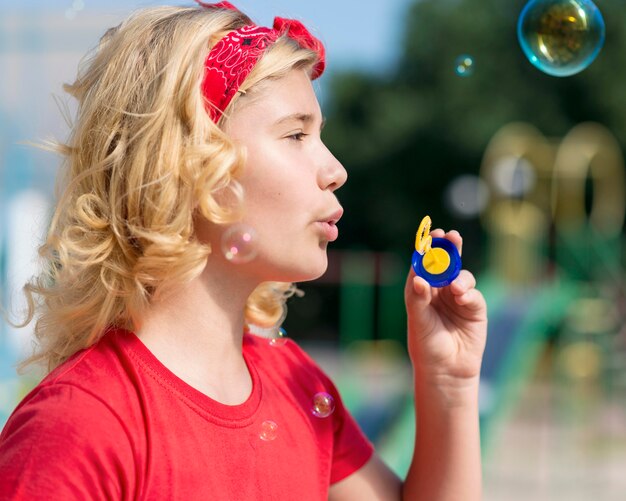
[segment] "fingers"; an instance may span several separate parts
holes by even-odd
[[[421,310],[428,306],[432,299],[432,292],[430,284],[422,278],[416,275],[413,269],[411,267],[407,280],[405,291],[405,299],[407,307],[417,310]]]
[[[458,276],[450,285],[451,292],[456,296],[461,295],[468,291],[476,286],[476,280],[473,274],[467,270],[463,269],[460,272]]]
[[[405,288],[405,298],[408,306],[411,302],[416,308],[423,308],[429,305],[433,296],[433,292],[429,283],[421,277],[417,277],[413,269],[410,269]],[[459,276],[453,282],[450,287],[454,287],[453,296],[461,296],[470,289],[474,287],[476,283],[473,275],[464,269]],[[455,245],[461,255],[462,249],[463,239],[458,231],[452,230],[446,233],[443,229],[439,228],[430,232],[430,235],[435,238],[445,238]]]
[[[457,278],[449,286],[456,304],[472,309],[478,310],[483,307],[484,299],[481,293],[475,288],[476,284],[476,280],[473,274],[466,270],[462,270]]]
[[[459,305],[467,308],[473,310],[478,310],[482,308],[482,304],[485,300],[479,290],[473,288],[463,294],[459,296],[454,296],[455,303]]]
[[[445,238],[452,242],[456,246],[458,251],[461,256],[462,253],[462,247],[463,239],[460,234],[457,230],[452,230],[446,233],[442,229],[438,228],[430,232],[430,235],[434,238]]]

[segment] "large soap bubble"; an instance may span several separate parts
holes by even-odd
[[[605,37],[605,23],[599,10],[591,0],[530,0],[523,9],[518,20],[517,31],[519,42],[525,54],[532,64],[542,71],[550,75],[563,77],[575,74],[585,69],[593,62],[603,45]]]

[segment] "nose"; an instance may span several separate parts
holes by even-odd
[[[318,172],[318,182],[321,189],[326,190],[334,191],[340,188],[346,181],[348,176],[346,170],[336,157],[328,149],[325,145],[323,147],[325,151],[324,160]]]

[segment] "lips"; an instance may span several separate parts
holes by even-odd
[[[320,229],[323,235],[324,239],[331,242],[336,240],[338,237],[338,229],[336,225],[332,223],[328,222],[317,222],[316,224]]]
[[[337,223],[343,215],[343,209],[341,208],[332,213],[326,217],[316,222],[317,227],[318,227],[323,235],[325,240],[330,241],[335,241],[338,237],[338,230]]]

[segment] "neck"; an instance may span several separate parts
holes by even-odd
[[[247,299],[258,284],[241,278],[228,269],[209,260],[203,274],[191,281],[181,285],[153,303],[143,318],[136,334],[161,363],[184,381],[200,391],[224,403],[234,404],[243,402],[248,395],[251,388],[250,376],[242,354],[242,342],[244,326],[244,312]]]

